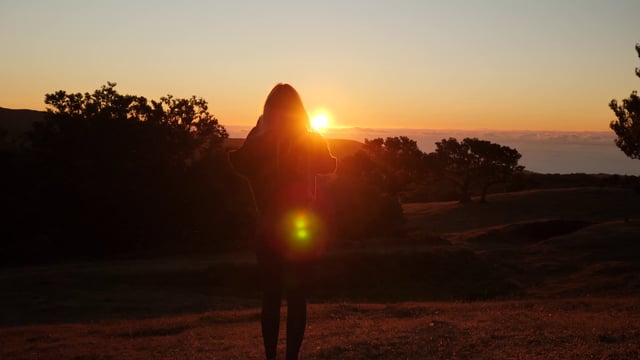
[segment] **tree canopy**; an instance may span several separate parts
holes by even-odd
[[[225,129],[208,110],[208,104],[206,100],[193,96],[189,98],[176,98],[171,95],[161,97],[159,101],[149,100],[141,96],[119,94],[115,88],[117,84],[112,82],[106,84],[92,93],[68,93],[63,90],[45,95],[45,104],[48,105],[47,112],[47,121],[41,124],[32,134],[37,146],[38,136],[47,136],[47,130],[59,134],[83,121],[88,126],[97,126],[102,125],[106,122],[117,127],[121,127],[128,122],[140,126],[149,127],[165,128],[176,136],[179,132],[183,141],[190,140],[189,144],[182,144],[194,147],[205,145],[217,145],[228,135]]]
[[[470,201],[470,186],[473,181],[481,185],[481,201],[486,202],[486,193],[491,185],[507,181],[510,176],[517,172],[521,172],[525,167],[518,164],[521,154],[515,149],[488,141],[475,138],[466,138],[459,142],[456,138],[448,138],[436,143],[436,158],[444,175],[458,186],[460,193],[460,201]]]
[[[615,144],[629,157],[635,159],[640,159],[640,98],[637,91],[633,91],[628,99],[623,99],[621,104],[614,99],[608,104],[617,118],[610,123],[610,127],[616,134]],[[640,58],[640,44],[636,44],[636,50]],[[640,68],[635,68],[635,74],[640,78]]]
[[[206,100],[194,96],[182,99],[168,95],[156,101],[140,96],[120,94],[115,83],[108,83],[91,93],[71,93],[61,90],[46,95],[47,114],[42,122],[34,124],[19,152],[2,162],[6,173],[3,184],[12,191],[4,200],[6,207],[12,209],[7,219],[10,225],[1,230],[0,237],[8,239],[3,245],[8,255],[33,261],[53,261],[82,258],[184,254],[239,248],[244,246],[253,220],[249,194],[227,163],[222,141],[228,136],[226,130],[209,111]]]
[[[364,153],[360,155],[362,164],[370,164],[366,167],[368,171],[366,175],[377,180],[382,190],[392,194],[396,194],[401,190],[411,184],[417,182],[422,175],[422,158],[424,154],[418,147],[416,141],[405,136],[393,137],[369,139],[365,139],[364,144]]]

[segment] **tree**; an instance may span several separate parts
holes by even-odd
[[[416,141],[404,136],[397,137],[377,138],[370,140],[365,138],[364,150],[365,154],[361,154],[362,157],[367,157],[369,161],[361,161],[365,166],[368,171],[365,175],[373,178],[377,178],[379,182],[383,183],[382,189],[392,194],[396,194],[400,191],[407,188],[411,183],[418,182],[423,173],[422,164],[422,158],[424,154],[418,147]]]
[[[37,244],[23,249],[42,248],[45,257],[62,254],[65,258],[118,256],[123,254],[148,256],[214,250],[232,243],[237,229],[233,217],[239,213],[238,188],[221,144],[228,134],[209,111],[207,101],[194,96],[182,99],[168,95],[156,101],[140,96],[119,94],[112,82],[91,93],[68,93],[62,90],[44,96],[48,108],[45,120],[36,124],[28,136],[20,168],[24,170],[24,181],[14,182],[21,185],[23,197],[15,202],[21,209],[22,226],[16,233],[22,238],[30,238]],[[16,236],[17,245],[29,243]]]
[[[423,154],[418,148],[416,142],[404,136],[396,137],[365,139],[364,149],[341,160],[335,176],[323,190],[326,199],[324,212],[328,215],[330,226],[338,238],[356,241],[372,237],[396,237],[404,235],[404,216],[397,192],[403,190],[420,175],[421,158]]]
[[[614,99],[608,104],[615,114],[617,119],[610,122],[610,127],[616,134],[615,144],[629,157],[633,159],[640,159],[640,98],[637,91],[633,91],[628,99],[623,99],[621,105]],[[640,58],[640,44],[636,44],[636,50]],[[635,73],[640,78],[640,68],[636,68]]]
[[[475,138],[466,138],[459,142],[455,137],[436,142],[436,148],[435,152],[437,161],[432,160],[431,164],[439,164],[441,171],[459,188],[460,202],[466,202],[470,200],[470,189],[472,182],[476,182],[481,188],[481,201],[486,203],[486,194],[490,186],[507,181],[510,176],[517,172],[521,172],[525,168],[517,163],[522,155],[515,149]]]
[[[92,93],[75,93],[69,94],[62,90],[45,95],[45,104],[50,106],[47,110],[47,121],[31,135],[38,136],[38,131],[42,132],[42,126],[49,127],[49,131],[59,132],[67,130],[69,126],[76,126],[83,121],[88,126],[96,125],[107,122],[111,125],[121,126],[125,122],[144,124],[148,127],[163,127],[172,131],[173,136],[189,143],[182,144],[192,146],[194,150],[203,145],[219,145],[224,138],[228,137],[226,130],[208,110],[208,103],[204,99],[195,97],[180,99],[169,95],[160,98],[160,101],[151,100],[150,104],[146,97],[120,94],[115,90],[116,83],[109,82]]]

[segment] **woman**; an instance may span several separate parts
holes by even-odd
[[[230,154],[230,159],[235,169],[249,180],[259,214],[259,219],[256,234],[256,250],[263,291],[261,321],[264,344],[267,359],[276,359],[282,293],[285,289],[288,309],[286,360],[297,360],[306,325],[306,308],[305,275],[310,261],[317,256],[322,247],[322,227],[317,217],[313,213],[313,202],[315,198],[315,175],[334,172],[337,160],[330,154],[326,143],[320,135],[310,131],[310,122],[299,95],[294,88],[287,84],[277,84],[267,97],[262,115],[240,149]]]

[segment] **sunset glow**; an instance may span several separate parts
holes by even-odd
[[[266,92],[281,81],[294,85],[309,110],[330,104],[329,127],[528,130],[609,131],[608,124],[613,118],[607,105],[612,98],[622,99],[639,86],[633,71],[638,64],[634,46],[639,40],[635,15],[640,12],[638,0],[600,1],[511,1],[441,2],[409,0],[397,2],[349,2],[333,1],[306,3],[287,1],[276,7],[262,2],[196,2],[156,4],[147,0],[123,4],[116,2],[54,2],[40,0],[7,2],[0,6],[0,41],[3,45],[3,64],[0,70],[0,108],[44,110],[43,95],[57,91],[87,92],[109,81],[118,82],[118,92],[156,99],[169,93],[177,97],[203,96],[222,125],[251,125],[260,113]],[[51,39],[52,33],[65,34],[65,47],[58,47]],[[130,34],[162,41],[133,42]],[[325,126],[323,117],[314,120],[315,129]],[[112,21],[119,26],[92,26]]]

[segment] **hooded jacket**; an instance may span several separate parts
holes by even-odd
[[[247,178],[251,186],[256,205],[262,217],[277,216],[291,209],[309,207],[315,199],[316,186],[315,177],[320,174],[328,174],[335,171],[337,162],[330,152],[326,142],[321,135],[315,132],[306,131],[294,136],[286,136],[275,129],[268,128],[261,117],[254,128],[250,131],[243,145],[237,150],[229,154],[230,161],[237,172]]]

